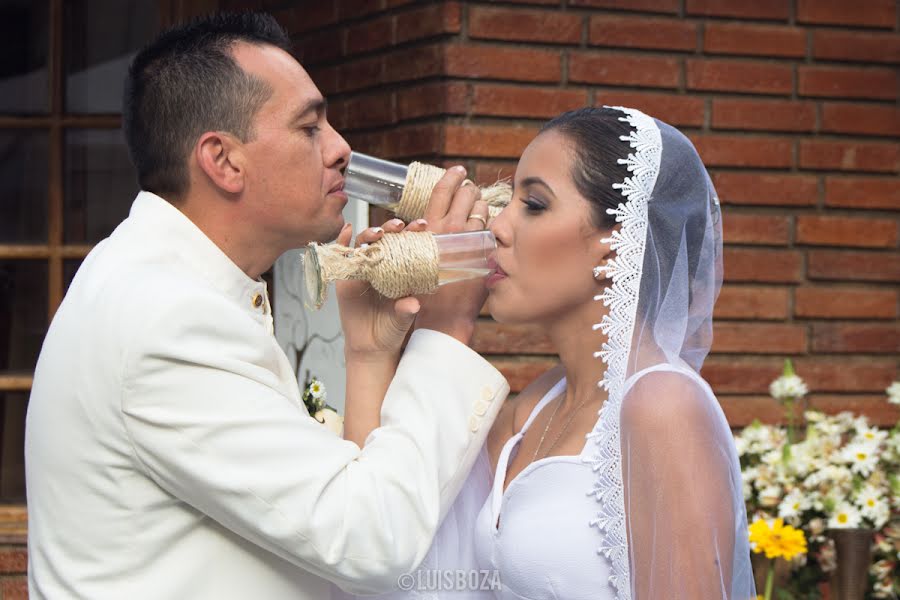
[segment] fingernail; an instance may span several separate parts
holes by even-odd
[[[399,226],[403,225],[403,221],[400,219],[392,219],[389,223],[390,225],[395,226]]]
[[[413,223],[416,225],[421,226],[425,226],[427,225],[427,221],[424,219],[418,219]]]
[[[375,227],[371,229],[371,230],[373,234],[380,234],[384,232],[383,228],[379,227]]]
[[[476,185],[471,180],[467,179],[463,181],[462,186],[471,185]]]
[[[458,165],[453,167],[454,170],[464,175],[466,173],[466,169],[461,165]]]

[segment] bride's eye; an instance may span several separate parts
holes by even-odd
[[[542,202],[538,200],[531,196],[521,199],[521,202],[525,205],[527,212],[532,214],[536,214],[546,209],[546,205]]]

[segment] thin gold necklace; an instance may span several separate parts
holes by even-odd
[[[588,399],[585,399],[574,409],[563,427],[556,436],[545,454],[542,458],[546,458],[560,440],[563,434],[571,424],[577,414],[586,403]],[[531,462],[535,461],[546,436],[552,423],[554,417],[563,403],[564,395],[563,395],[550,417],[541,437],[538,445],[533,455]]]

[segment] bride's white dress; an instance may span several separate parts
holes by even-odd
[[[596,511],[596,500],[586,493],[593,485],[596,476],[585,459],[590,450],[588,440],[578,456],[550,456],[531,463],[504,488],[508,465],[518,451],[521,440],[540,411],[565,389],[565,378],[554,385],[535,406],[522,429],[506,442],[500,454],[491,490],[477,517],[474,534],[475,561],[479,570],[497,570],[501,584],[495,595],[505,600],[555,600],[613,600],[616,591],[608,582],[611,573],[606,561],[596,555],[599,542],[596,529],[590,526],[589,520]]]
[[[458,498],[446,516],[422,565],[404,590],[377,597],[383,600],[415,599],[442,600],[655,600],[659,598],[747,600],[754,597],[739,468],[729,425],[709,385],[692,369],[665,363],[639,371],[624,386],[625,405],[621,412],[602,414],[579,456],[552,456],[531,463],[504,488],[508,466],[535,417],[566,386],[563,378],[534,407],[522,430],[513,435],[503,447],[493,476],[487,449],[483,448]],[[616,427],[621,437],[621,470],[597,480],[598,431]],[[609,502],[623,489],[627,528],[625,549],[609,531],[615,531],[614,520],[604,518],[599,496]],[[472,573],[477,586],[447,587],[457,573]],[[644,408],[652,401],[649,422]]]

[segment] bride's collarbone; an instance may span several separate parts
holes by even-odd
[[[503,489],[504,493],[511,482],[523,471],[535,462],[554,457],[579,457],[586,443],[585,437],[593,429],[602,400],[593,399],[580,405],[561,407],[554,416],[553,412],[560,400],[558,397],[551,401],[537,414],[515,449],[513,449],[508,460]],[[537,402],[533,402],[522,420],[516,419],[517,428],[510,438],[522,429]],[[495,459],[495,472],[498,465]]]
[[[561,365],[556,365],[535,379],[515,397],[506,401],[493,425],[488,437],[488,450],[492,472],[496,473],[497,464],[503,448],[512,437],[522,430],[529,416],[534,408],[547,392],[563,377],[564,373]]]

